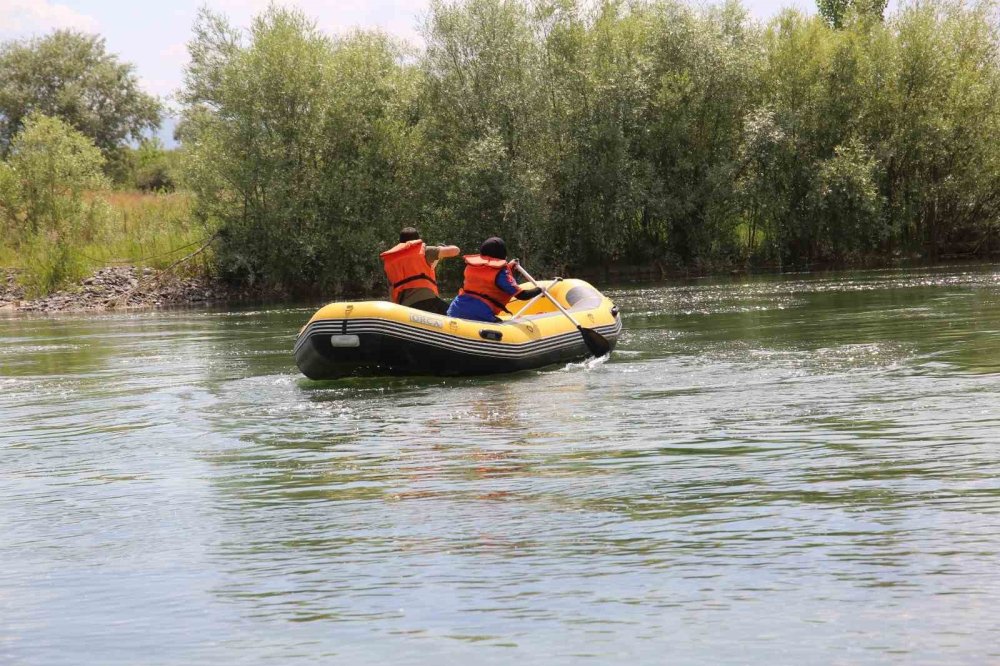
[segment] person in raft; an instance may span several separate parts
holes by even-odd
[[[504,241],[497,237],[491,237],[482,244],[478,255],[467,255],[463,257],[466,264],[463,287],[448,309],[447,316],[476,321],[493,322],[501,321],[496,315],[501,311],[508,311],[505,305],[513,297],[522,300],[528,300],[540,294],[542,289],[536,288],[524,290],[519,287],[513,276],[511,266],[506,259],[507,254]]]
[[[439,260],[460,255],[460,249],[456,246],[427,246],[420,238],[419,232],[414,227],[406,227],[400,232],[398,245],[380,254],[390,286],[391,299],[394,303],[420,310],[443,315],[447,313],[448,303],[440,298],[436,281],[435,268]]]

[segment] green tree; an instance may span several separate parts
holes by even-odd
[[[693,13],[676,5],[653,4],[660,8],[656,21],[654,80],[658,82],[653,104],[635,131],[643,138],[643,148],[655,168],[656,199],[648,214],[663,221],[652,226],[650,231],[667,230],[646,235],[644,245],[667,251],[679,264],[704,270],[736,260],[736,237],[739,218],[734,208],[736,171],[744,118],[761,103],[759,80],[763,64],[760,32],[739,3],[733,2]]]
[[[501,235],[520,256],[530,256],[552,240],[546,235],[546,159],[551,151],[546,124],[548,117],[539,46],[536,40],[528,7],[524,3],[499,0],[472,0],[459,4],[433,3],[424,31],[427,47],[422,62],[424,81],[421,129],[429,144],[429,174],[438,174],[436,179],[428,178],[429,217],[450,230],[452,242],[474,248],[488,236]]]
[[[74,130],[59,119],[35,113],[25,119],[21,130],[13,139],[7,166],[16,177],[18,184],[16,198],[23,206],[24,231],[31,234],[47,231],[61,232],[78,220],[82,209],[82,195],[85,190],[101,188],[106,184],[101,172],[105,160],[89,138]]]
[[[736,202],[742,221],[740,239],[744,244],[744,261],[747,266],[755,257],[765,261],[776,261],[780,268],[783,257],[784,244],[789,234],[788,223],[789,215],[791,179],[796,157],[788,130],[780,125],[773,111],[764,107],[755,110],[746,118],[735,177]]]
[[[852,15],[863,20],[874,19],[881,21],[889,0],[816,0],[819,13],[830,26],[837,29],[843,28]]]
[[[178,182],[179,155],[176,150],[167,151],[157,137],[142,140],[136,149],[129,151],[134,172],[133,181],[135,187],[144,191],[171,192],[177,188]]]
[[[837,260],[862,258],[866,254],[870,256],[888,236],[888,231],[880,214],[881,200],[876,184],[877,164],[869,152],[859,141],[853,140],[849,143],[835,148],[834,155],[818,164],[812,188],[807,199],[810,216],[814,223],[814,248],[811,254]]]
[[[20,245],[25,256],[36,257],[35,265],[29,266],[30,289],[36,293],[48,293],[70,278],[78,277],[82,267],[73,246],[74,239],[88,222],[98,204],[84,201],[84,191],[105,187],[106,183],[102,173],[104,158],[91,140],[59,119],[33,113],[23,120],[22,129],[13,139],[8,160],[0,169],[0,192],[8,201],[0,206],[7,214],[7,240],[13,239]]]
[[[739,264],[793,267],[996,250],[1000,210],[1000,44],[992,0],[969,3],[928,0],[906,5],[883,20],[884,3],[853,0],[827,6],[820,17],[789,10],[761,26],[736,1],[701,9],[675,0],[458,0],[433,2],[424,27],[427,49],[418,55],[375,33],[329,39],[299,13],[271,8],[243,34],[212,13],[203,13],[194,30],[181,136],[200,215],[226,232],[217,258],[228,275],[282,287],[362,288],[380,281],[377,256],[400,226],[417,223],[427,236],[474,248],[485,236],[500,234],[522,259],[570,271],[622,263],[705,271]]]
[[[995,5],[987,1],[969,6],[926,2],[902,8],[889,23],[895,38],[895,56],[887,63],[885,84],[870,92],[869,97],[879,100],[890,120],[870,129],[877,155],[884,155],[885,175],[882,182],[892,226],[899,230],[900,244],[935,258],[941,253],[978,247],[1000,216],[1000,172],[998,168],[1000,137],[1000,64],[997,53],[998,36],[994,21]]]
[[[13,138],[29,115],[35,112],[59,118],[91,139],[108,157],[130,139],[139,140],[144,132],[159,126],[161,109],[158,99],[141,91],[132,65],[120,62],[116,56],[107,52],[103,38],[71,31],[57,31],[45,37],[23,41],[12,41],[0,45],[0,132],[0,156],[8,153]]]
[[[418,201],[408,175],[415,156],[411,98],[415,95],[414,71],[401,63],[403,52],[385,35],[360,33],[336,40],[323,36],[302,13],[272,7],[254,20],[245,38],[218,15],[203,10],[196,25],[183,99],[187,106],[180,134],[187,147],[188,180],[198,196],[197,213],[211,224],[220,224],[224,240],[217,253],[221,269],[229,276],[286,290],[361,289],[381,280],[378,253],[398,230],[398,225],[413,218]]]
[[[652,168],[640,142],[644,114],[648,112],[654,92],[651,13],[637,6],[631,14],[617,4],[603,3],[590,16],[579,2],[548,5],[536,19],[543,21],[544,74],[553,120],[553,144],[558,150],[545,170],[554,174],[550,187],[554,190],[550,224],[555,245],[551,253],[560,265],[606,264],[616,260],[632,259],[643,230],[644,212],[650,200]]]

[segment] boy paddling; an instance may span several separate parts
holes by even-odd
[[[407,227],[400,232],[399,243],[391,249],[380,254],[390,286],[391,300],[395,303],[416,309],[442,315],[447,313],[448,304],[439,297],[435,271],[436,263],[442,259],[458,256],[461,250],[456,246],[428,246],[421,240],[418,230],[412,227]]]

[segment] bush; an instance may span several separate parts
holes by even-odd
[[[133,184],[135,188],[145,192],[172,192],[176,190],[178,185],[178,152],[165,150],[161,141],[156,138],[143,140],[134,152],[134,171]]]
[[[22,129],[12,140],[9,160],[0,167],[0,191],[3,195],[2,210],[8,244],[17,245],[26,261],[25,277],[33,293],[43,293],[66,281],[80,276],[84,263],[76,256],[73,245],[81,229],[91,226],[97,210],[92,202],[85,202],[83,195],[85,190],[104,186],[105,181],[101,170],[105,160],[93,142],[58,119],[32,113],[25,121]]]
[[[116,187],[128,190],[134,189],[146,192],[172,192],[178,189],[180,182],[180,153],[179,149],[167,150],[157,137],[142,139],[137,147],[124,147],[114,152],[105,168],[105,172]]]
[[[8,165],[18,183],[16,196],[23,206],[23,227],[20,233],[32,236],[42,233],[53,234],[56,239],[64,238],[79,224],[84,208],[81,196],[84,190],[102,187],[106,184],[102,172],[104,158],[91,140],[58,119],[38,114],[33,114],[25,120],[22,131],[13,138]]]
[[[0,255],[12,258],[31,297],[48,293],[84,276],[95,267],[109,263],[127,263],[162,267],[179,258],[209,234],[205,227],[193,223],[187,194],[145,194],[104,191],[107,183],[102,174],[103,158],[91,141],[59,120],[35,114],[26,120],[23,130],[14,138],[9,161],[0,163]]]

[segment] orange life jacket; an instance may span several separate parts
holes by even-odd
[[[427,262],[424,252],[425,243],[421,240],[414,240],[398,244],[391,249],[380,254],[389,281],[392,288],[392,301],[399,303],[401,293],[405,290],[417,288],[429,288],[436,296],[438,292],[434,267]]]
[[[470,295],[484,302],[491,310],[494,315],[502,311],[509,312],[505,306],[509,302],[511,295],[496,286],[496,277],[502,270],[509,270],[507,260],[477,255],[465,255],[463,258],[466,264],[463,288],[458,292],[462,295]]]

